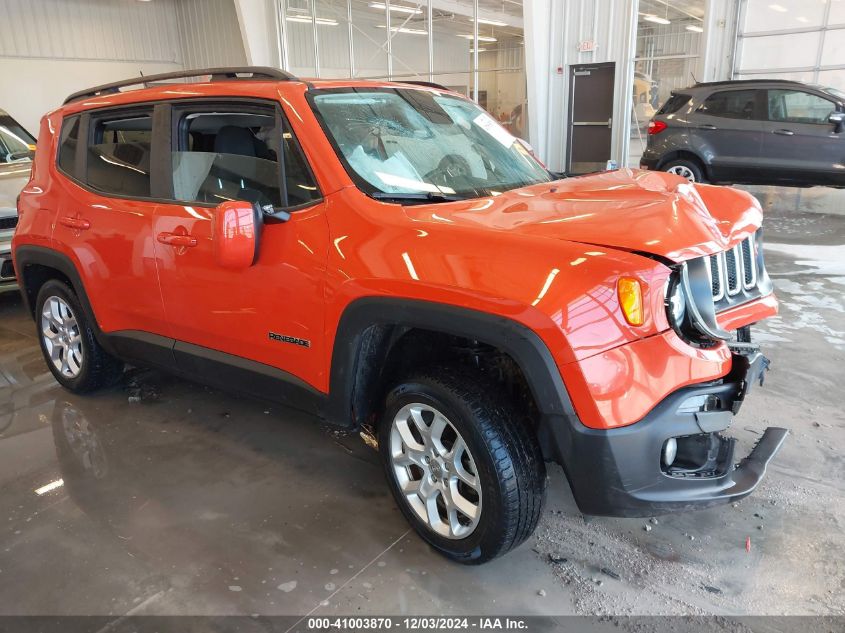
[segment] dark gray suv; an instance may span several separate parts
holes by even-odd
[[[694,181],[705,182],[845,186],[845,93],[829,88],[782,80],[745,80],[725,82],[700,83],[690,88],[674,92],[649,123],[647,147],[641,159],[640,168],[672,172]]]

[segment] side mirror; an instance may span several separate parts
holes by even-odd
[[[845,131],[845,113],[836,112],[829,115],[829,122],[835,126],[835,133],[839,134]]]
[[[242,269],[250,267],[257,261],[261,231],[263,224],[263,218],[261,210],[258,205],[242,201],[228,201],[217,206],[214,213],[212,238],[215,259],[220,266],[229,269]]]

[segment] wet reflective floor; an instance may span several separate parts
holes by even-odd
[[[31,321],[16,294],[0,295],[0,614],[376,614],[763,613],[842,614],[845,603],[845,465],[845,420],[842,409],[845,345],[845,191],[754,188],[766,211],[767,263],[782,302],[781,316],[754,330],[774,364],[764,388],[753,391],[731,431],[745,454],[768,425],[786,426],[792,433],[758,492],[737,505],[649,520],[584,519],[577,513],[560,468],[550,468],[548,508],[535,537],[510,555],[481,567],[464,567],[444,561],[409,530],[386,488],[377,455],[357,438],[330,431],[307,415],[200,386],[153,371],[130,369],[119,386],[93,396],[75,396],[58,387],[43,363]]]

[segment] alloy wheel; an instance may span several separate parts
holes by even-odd
[[[417,517],[438,535],[451,539],[463,539],[475,530],[481,517],[482,491],[476,464],[463,438],[446,416],[433,407],[420,403],[411,403],[401,408],[394,418],[390,434],[390,454],[392,470],[404,498]]]
[[[666,170],[667,173],[671,173],[682,177],[693,183],[696,182],[695,175],[693,171],[688,167],[684,165],[676,165]]]
[[[41,317],[41,327],[43,343],[51,362],[61,375],[73,379],[81,373],[83,364],[83,355],[82,338],[78,322],[70,307],[65,300],[57,296],[51,296],[44,302]]]

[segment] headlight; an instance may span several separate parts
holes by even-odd
[[[666,304],[667,314],[670,324],[676,329],[680,330],[683,326],[687,310],[687,300],[679,280],[676,276],[672,276],[669,281],[666,290]]]

